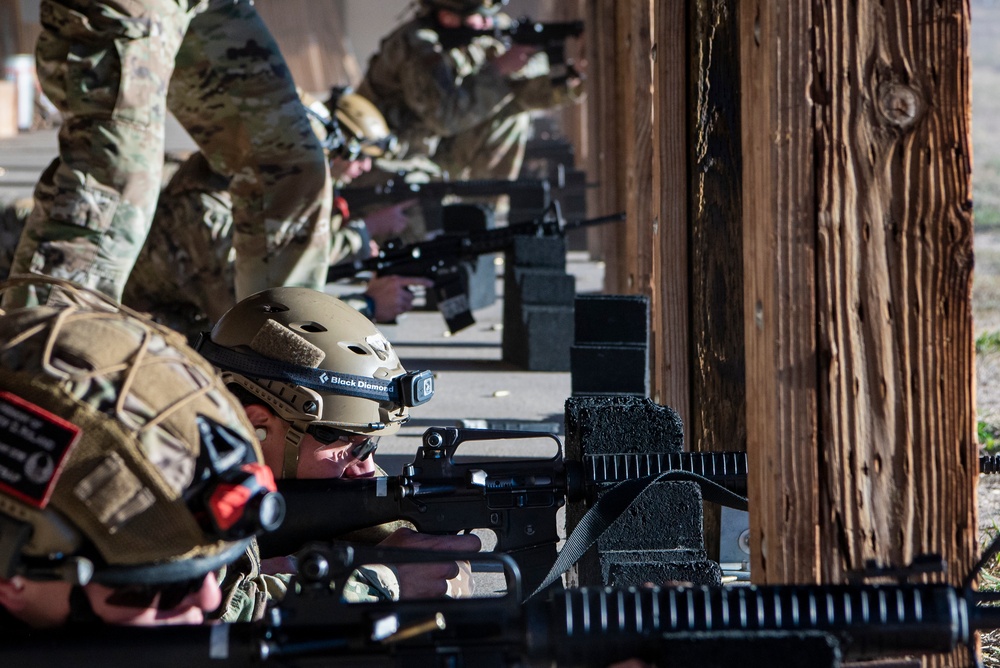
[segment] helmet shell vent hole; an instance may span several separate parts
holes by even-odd
[[[353,345],[347,345],[347,349],[356,354],[364,356],[369,354],[369,351],[362,347],[358,345]]]
[[[279,303],[267,303],[260,306],[262,312],[271,313],[277,313],[284,312],[289,310],[287,306]]]
[[[291,329],[309,333],[322,333],[328,331],[326,327],[318,323],[310,321],[311,322],[307,322],[290,324],[289,327]]]

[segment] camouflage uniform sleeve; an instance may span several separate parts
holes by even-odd
[[[263,618],[269,600],[280,600],[287,590],[288,580],[281,580],[282,576],[268,576],[261,573],[259,551],[255,540],[244,554],[237,560],[222,569],[218,576],[222,593],[222,604],[212,617],[225,622],[248,621],[255,621]]]
[[[413,21],[383,41],[378,58],[373,60],[366,77],[366,87],[359,88],[359,92],[370,91],[377,96],[379,91],[398,94],[396,105],[389,101],[387,119],[404,141],[411,125],[418,125],[425,133],[445,136],[472,128],[492,116],[512,99],[513,92],[507,80],[488,60],[495,51],[491,46],[475,44],[467,48],[443,49],[436,31],[419,21]],[[380,110],[385,99],[379,99]]]
[[[291,574],[265,575],[261,574],[254,578],[245,580],[237,587],[230,590],[226,596],[220,620],[224,622],[242,622],[255,621],[262,618],[268,605],[282,600],[287,592],[291,578]]]
[[[544,52],[539,52],[532,57],[527,65],[513,77],[510,83],[514,92],[513,99],[510,106],[513,113],[548,109],[582,99],[584,92],[583,82],[578,79],[552,80],[548,59]]]
[[[365,259],[369,253],[369,243],[371,238],[363,220],[353,220],[346,225],[341,225],[339,216],[335,216],[336,221],[331,220],[331,229],[333,233],[333,242],[329,259],[330,265],[349,259]]]
[[[389,566],[380,564],[362,566],[355,574],[364,579],[373,592],[377,592],[381,600],[399,600],[400,590],[399,580],[394,569]]]
[[[343,599],[348,602],[366,602],[376,600],[399,600],[399,585],[393,571],[388,567],[381,565],[366,565],[353,572],[344,588]]]
[[[513,99],[510,83],[492,64],[487,58],[491,45],[473,44],[466,48],[442,50],[435,32],[426,29],[413,42],[415,52],[409,62],[410,70],[404,80],[404,97],[412,110],[431,128],[441,135],[446,136],[470,129],[495,115]]]

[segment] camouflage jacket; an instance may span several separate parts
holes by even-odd
[[[225,622],[244,622],[262,619],[268,606],[282,600],[288,591],[293,575],[289,573],[275,574],[263,574],[260,555],[255,541],[241,558],[222,570],[218,576],[223,594],[223,602],[212,617]],[[348,602],[358,602],[399,599],[399,584],[390,568],[381,566],[365,567],[353,571],[342,591],[342,598]]]
[[[382,40],[379,50],[371,59],[364,79],[356,91],[375,103],[399,140],[399,150],[392,158],[433,157],[440,139],[474,129],[497,118],[556,106],[579,97],[582,92],[578,83],[555,83],[550,79],[548,63],[544,53],[537,54],[523,69],[511,76],[504,77],[491,61],[506,51],[504,44],[493,37],[476,37],[471,43],[446,49],[435,24],[427,17],[418,17],[401,26]]]

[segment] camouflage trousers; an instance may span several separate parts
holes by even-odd
[[[64,117],[59,136],[59,157],[45,170],[35,190],[36,203],[14,257],[11,274],[29,271],[70,279],[120,300],[126,281],[147,236],[160,190],[167,110],[172,112],[198,145],[214,171],[228,178],[233,211],[234,282],[237,299],[274,285],[323,286],[330,243],[328,192],[331,180],[326,160],[278,47],[249,0],[41,0],[42,31],[36,47],[36,64],[43,89]],[[7,308],[45,300],[45,295],[13,290],[3,298]]]
[[[513,114],[502,114],[469,130],[441,139],[435,152],[433,159],[443,171],[448,173],[451,180],[470,179],[514,179],[518,178],[524,158],[531,123],[529,113],[522,112]]]

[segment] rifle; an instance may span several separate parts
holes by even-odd
[[[635,657],[673,668],[696,666],[840,666],[840,659],[871,659],[952,651],[965,644],[977,666],[975,632],[1000,627],[1000,608],[991,606],[1000,596],[973,588],[980,569],[998,552],[996,540],[961,586],[908,582],[927,569],[922,566],[896,570],[874,569],[866,578],[898,576],[896,583],[751,586],[664,586],[567,590],[520,604],[517,565],[501,556],[508,592],[500,597],[344,603],[337,585],[349,570],[362,564],[440,560],[440,554],[314,543],[298,554],[300,572],[284,600],[259,622],[195,626],[121,627],[85,625],[16,636],[4,642],[3,654],[8,664],[42,668],[80,665],[81,658],[106,668],[131,667],[140,656],[144,668],[225,668],[231,666],[424,666],[494,668],[517,666],[603,666]],[[786,662],[791,644],[818,639],[828,644],[828,651]],[[455,552],[455,559],[478,556]]]
[[[438,201],[447,196],[470,197],[488,197],[514,193],[534,195],[533,200],[537,202],[539,211],[543,210],[549,205],[551,189],[549,181],[545,179],[482,179],[451,181],[435,181],[424,183],[408,183],[402,180],[391,179],[385,183],[368,186],[352,186],[343,188],[338,192],[348,203],[351,210],[362,210],[374,205],[387,205],[396,204],[413,198]]]
[[[567,221],[562,218],[558,204],[554,203],[542,217],[470,234],[444,234],[429,240],[407,245],[390,242],[380,250],[378,256],[334,265],[328,269],[327,283],[354,277],[360,272],[374,272],[380,275],[422,276],[433,280],[438,306],[452,333],[459,331],[475,323],[470,310],[466,287],[462,283],[460,268],[462,262],[473,260],[484,254],[503,251],[511,246],[515,238],[521,236],[546,237],[562,236],[570,230],[625,220],[624,212],[584,220]]]
[[[481,36],[490,36],[505,44],[508,48],[512,43],[538,47],[546,52],[551,70],[565,65],[565,73],[553,79],[559,84],[569,78],[577,78],[581,76],[572,63],[565,55],[565,43],[568,38],[579,38],[584,32],[584,21],[548,22],[539,22],[525,16],[517,19],[511,19],[491,29],[479,30],[465,27],[447,28],[435,27],[438,32],[442,46],[446,49],[454,48],[468,44],[474,39]]]
[[[706,456],[706,462],[719,461],[725,468],[726,476],[718,482],[727,488],[741,495],[745,496],[747,492],[748,457],[746,451],[713,451],[715,452],[681,453],[685,455],[697,455]],[[979,471],[981,475],[991,475],[1000,474],[1000,455],[980,455],[979,460]],[[613,462],[615,458],[622,457],[622,455],[602,455],[601,458],[609,458]]]
[[[473,529],[489,529],[497,536],[495,551],[506,553],[517,562],[522,581],[530,592],[554,581],[564,568],[553,575],[559,537],[556,514],[566,501],[593,500],[603,491],[599,512],[617,516],[654,480],[691,480],[702,484],[704,498],[745,509],[745,498],[723,488],[740,490],[739,483],[746,480],[746,471],[739,468],[734,458],[708,453],[622,454],[585,457],[583,461],[564,460],[559,441],[552,433],[432,427],[426,430],[413,462],[403,467],[402,475],[360,479],[285,479],[277,482],[286,504],[286,517],[278,529],[257,537],[262,557],[292,554],[310,541],[331,539],[352,531],[396,520],[407,520],[423,533],[453,533]],[[560,451],[550,458],[510,459],[455,463],[458,447],[467,442],[508,439],[552,439]],[[567,545],[588,547],[597,536],[567,539]],[[572,546],[561,555],[568,568],[578,557]]]

